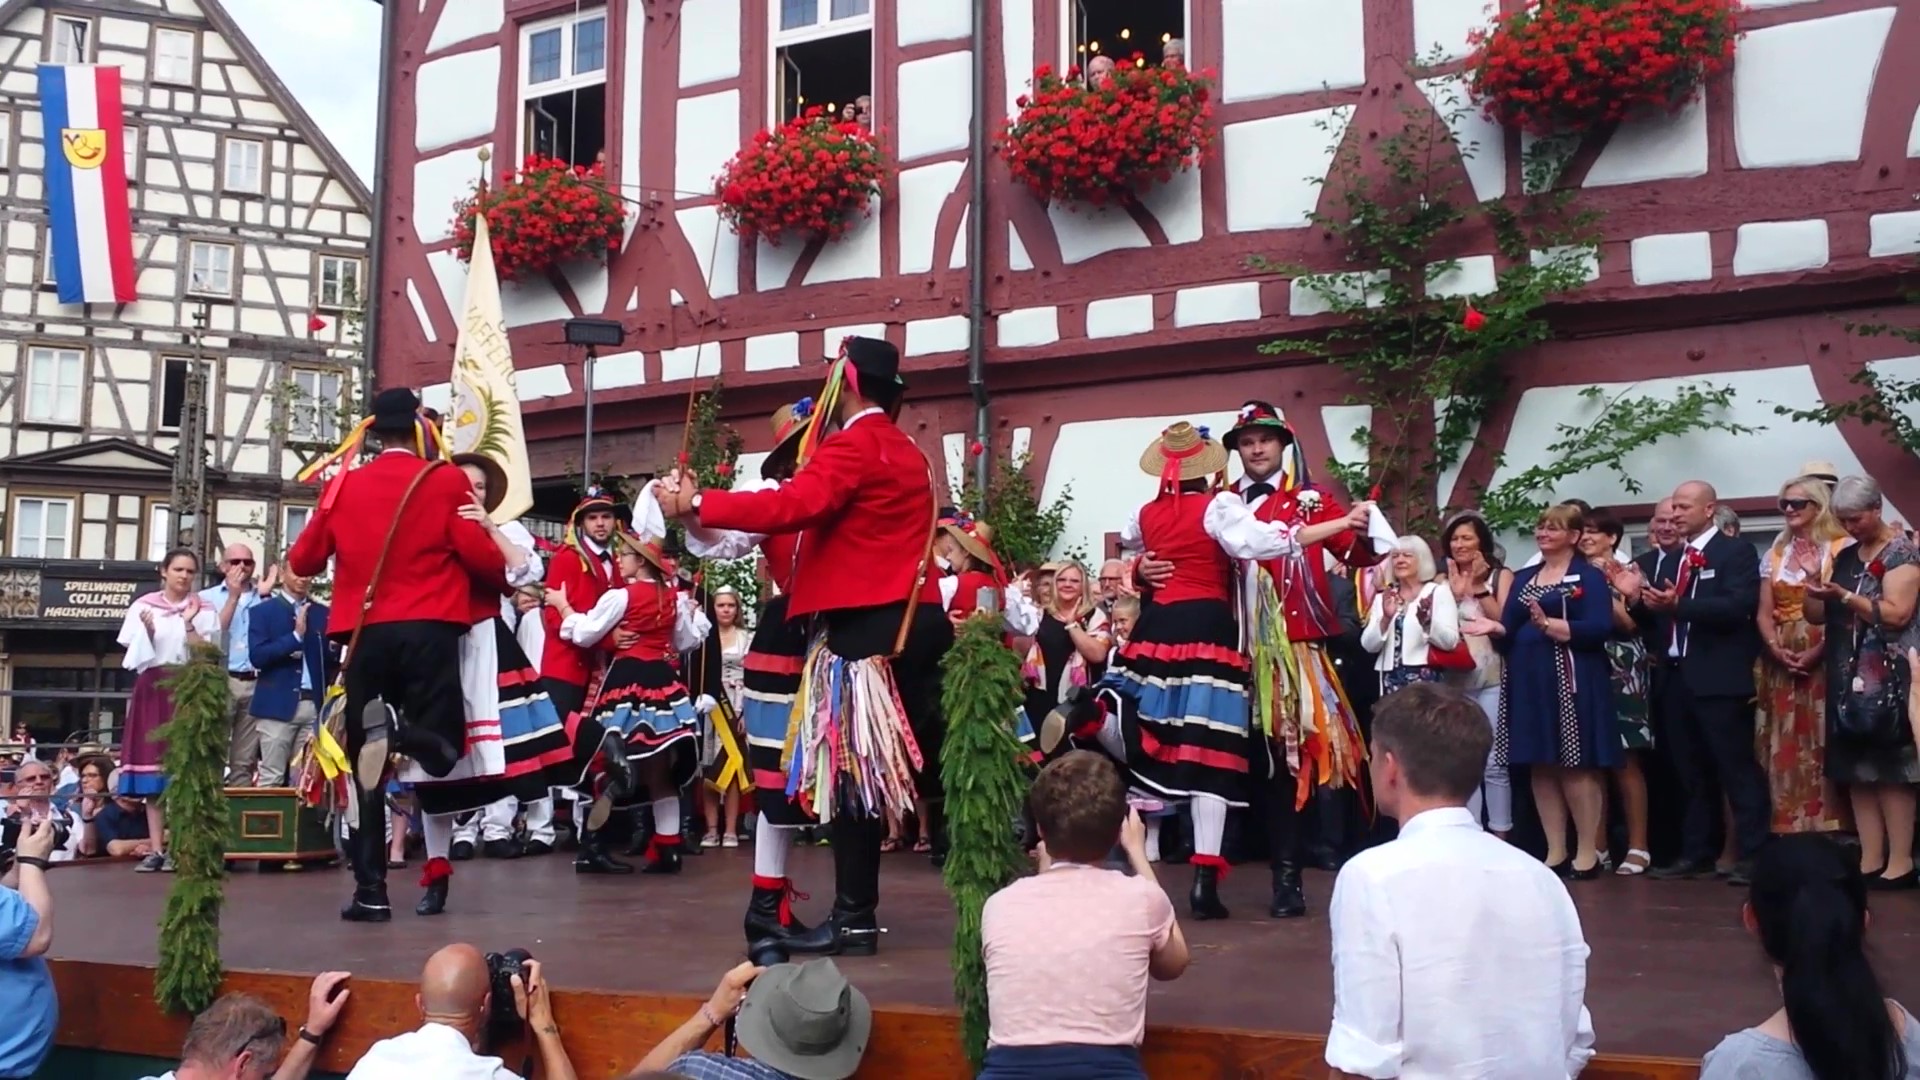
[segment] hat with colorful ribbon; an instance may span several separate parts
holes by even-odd
[[[1211,438],[1207,428],[1180,421],[1168,427],[1141,455],[1140,466],[1144,472],[1159,479],[1162,491],[1177,490],[1180,484],[1187,481],[1214,477],[1223,482],[1229,456],[1225,448]]]
[[[885,384],[903,392],[906,384],[899,374],[900,355],[897,348],[883,339],[850,336],[842,339],[838,355],[833,361],[812,416],[806,425],[797,452],[797,462],[804,466],[826,434],[825,427],[836,415],[843,391],[849,388],[857,395],[873,401],[875,389]]]
[[[411,389],[396,387],[382,391],[374,398],[369,415],[354,426],[335,449],[297,472],[296,481],[316,483],[325,482],[318,509],[323,512],[330,509],[336,499],[345,476],[359,460],[368,433],[377,432],[389,447],[401,445],[398,441],[410,433],[414,453],[428,460],[449,460],[449,450],[439,424],[427,415],[417,395]]]
[[[783,406],[774,414],[771,421],[775,444],[760,468],[763,476],[777,477],[791,474],[797,463],[800,444],[815,413],[814,400],[809,396],[791,404]]]
[[[1249,431],[1265,429],[1274,432],[1279,438],[1282,445],[1280,477],[1282,489],[1291,491],[1307,485],[1310,481],[1296,435],[1279,408],[1266,401],[1248,400],[1236,415],[1234,425],[1226,432],[1222,443],[1228,451],[1237,450],[1239,437]]]
[[[961,513],[939,519],[939,527],[957,543],[970,556],[989,569],[997,582],[1004,586],[1008,580],[1003,566],[993,548],[994,532],[990,524],[976,520],[967,514]]]

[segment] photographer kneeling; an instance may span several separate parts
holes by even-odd
[[[471,945],[455,943],[432,954],[424,968],[417,1003],[425,1023],[417,1030],[375,1043],[348,1074],[348,1080],[519,1080],[521,1076],[505,1068],[500,1058],[483,1054],[493,1040],[517,1033],[523,1021],[531,1030],[539,1056],[539,1075],[546,1080],[574,1080],[575,1074],[563,1046],[539,963],[519,952],[490,958]],[[495,988],[496,972],[506,986]],[[494,1004],[510,992],[510,999]]]
[[[34,1075],[51,1051],[58,1012],[54,982],[43,958],[53,939],[52,901],[45,873],[56,844],[56,829],[51,819],[43,818],[27,827],[9,820],[0,836],[0,1019],[0,1080],[23,1080]]]

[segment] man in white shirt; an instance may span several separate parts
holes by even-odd
[[[469,944],[453,944],[440,949],[427,960],[416,1002],[424,1021],[420,1029],[375,1043],[347,1076],[349,1080],[518,1080],[519,1075],[505,1068],[500,1058],[481,1054],[491,1003],[488,963],[480,951]],[[530,1028],[539,1056],[542,1080],[576,1080],[551,1011],[549,994],[537,961],[523,962],[524,976],[512,977],[516,1009]]]
[[[1336,1003],[1325,1056],[1333,1077],[1416,1080],[1546,1080],[1577,1076],[1593,1055],[1593,1029],[1584,1001],[1588,950],[1574,905],[1560,880],[1537,859],[1483,831],[1465,807],[1482,778],[1492,736],[1473,700],[1452,687],[1422,683],[1386,695],[1374,709],[1371,782],[1380,811],[1402,822],[1398,838],[1351,858],[1337,878],[1330,914]]]

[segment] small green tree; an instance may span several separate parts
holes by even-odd
[[[230,828],[223,786],[229,737],[228,723],[229,693],[225,656],[214,644],[194,645],[185,664],[173,670],[166,680],[173,706],[172,718],[155,733],[166,742],[162,763],[169,783],[162,798],[169,833],[168,852],[177,869],[159,925],[159,959],[155,974],[155,999],[166,1011],[195,1014],[212,1004],[221,981],[220,928],[225,850]]]
[[[991,526],[994,532],[994,546],[1010,574],[1040,566],[1052,558],[1068,523],[1073,496],[1070,482],[1051,503],[1043,505],[1028,470],[1032,456],[1024,454],[1017,459],[1002,456],[993,462],[987,487],[984,493],[970,475],[962,491],[959,505],[971,515]],[[1086,552],[1071,548],[1061,554],[1086,562]]]
[[[1911,454],[1920,455],[1920,425],[1912,418],[1920,409],[1920,379],[1887,375],[1868,367],[1863,367],[1848,378],[1850,384],[1860,389],[1854,398],[1805,409],[1776,404],[1774,413],[1797,422],[1831,427],[1846,422],[1857,422],[1878,431],[1890,442]],[[1862,337],[1885,337],[1920,345],[1920,327],[1900,326],[1887,323],[1847,323],[1847,331]],[[1911,304],[1920,305],[1920,293],[1909,298]]]

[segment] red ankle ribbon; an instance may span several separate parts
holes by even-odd
[[[1204,866],[1216,869],[1218,879],[1224,881],[1230,873],[1230,866],[1223,856],[1215,855],[1194,854],[1190,858],[1190,862],[1197,867]]]
[[[442,857],[434,857],[429,859],[425,865],[419,884],[423,887],[429,887],[440,881],[448,879],[454,874],[449,859]]]
[[[650,839],[644,856],[650,863],[657,860],[663,855],[663,849],[680,847],[682,843],[682,838],[679,834],[663,835],[656,833]]]
[[[776,878],[753,875],[752,884],[755,889],[777,891],[781,894],[778,909],[778,919],[781,926],[786,927],[793,925],[794,920],[792,912],[791,902],[796,899],[803,901],[810,899],[809,894],[802,893],[795,889],[790,878]]]

